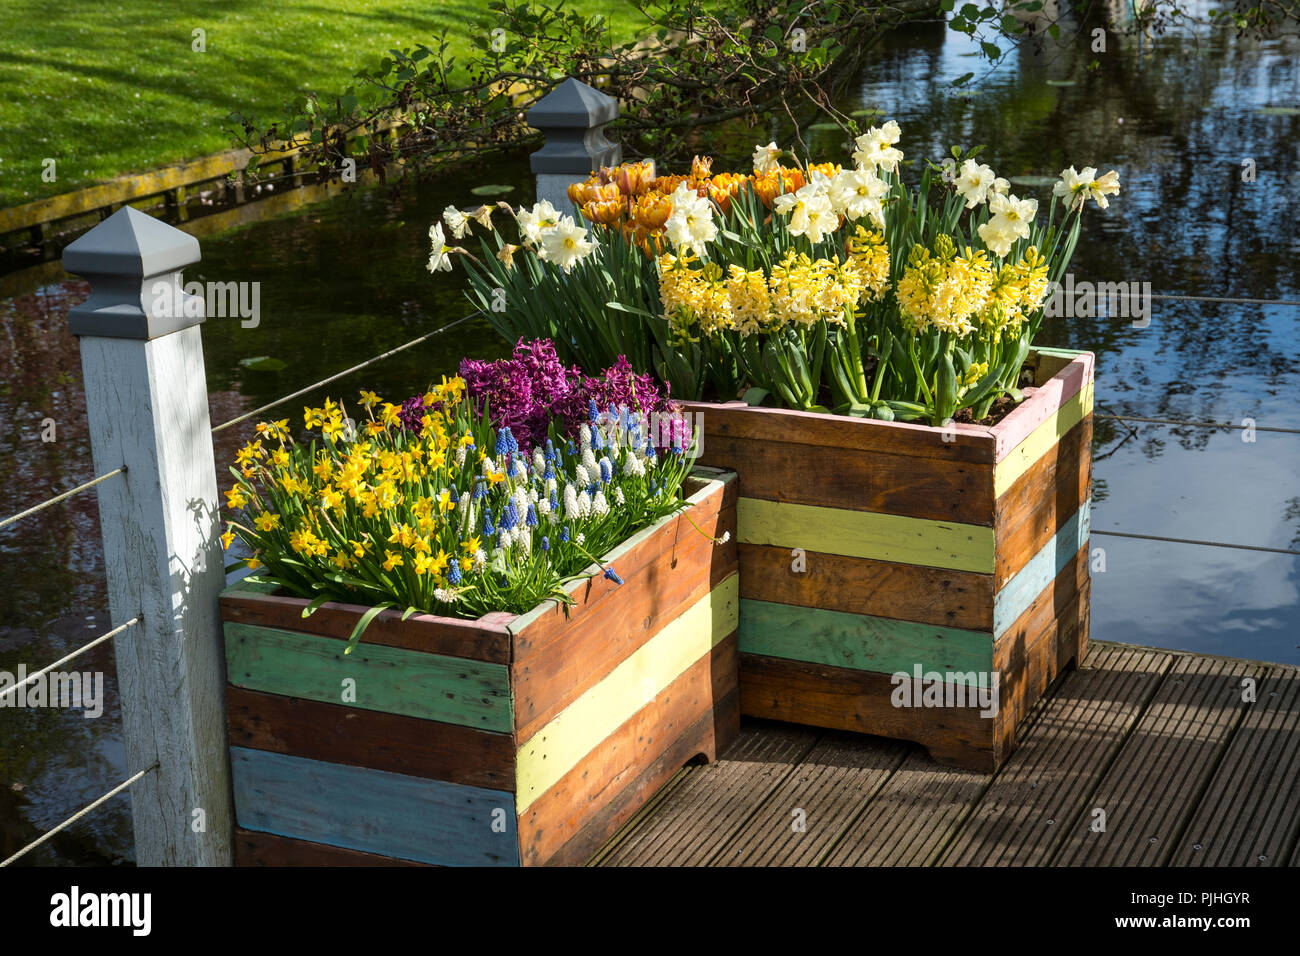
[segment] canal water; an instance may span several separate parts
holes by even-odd
[[[900,31],[871,57],[843,105],[846,110],[876,109],[901,123],[907,155],[940,158],[951,144],[987,144],[983,157],[1023,195],[1048,196],[1049,179],[1069,164],[1119,170],[1124,191],[1107,212],[1091,211],[1071,270],[1078,280],[1150,284],[1153,294],[1300,300],[1294,264],[1300,259],[1300,42],[1292,38],[1252,43],[1217,29],[1137,41],[1108,35],[1106,53],[1093,53],[1091,35],[1009,48],[1006,61],[990,74],[968,40],[935,23]],[[448,203],[471,204],[470,183],[513,185],[508,202],[532,200],[526,158],[515,155],[418,188],[364,190],[203,240],[203,260],[186,279],[261,283],[260,323],[244,329],[237,319],[208,321],[203,330],[213,424],[222,422],[467,314],[459,277],[425,272],[428,225]],[[1145,329],[1118,315],[1051,319],[1040,343],[1096,351],[1098,412],[1300,429],[1300,307],[1157,300]],[[1300,550],[1300,435],[1096,421],[1093,532],[1111,531]],[[1300,557],[1097,535],[1091,618],[1094,638],[1300,665]],[[14,294],[0,301],[0,516],[8,516],[93,476],[76,344],[66,331],[66,310],[86,296],[86,284],[61,275],[7,278]],[[0,670],[41,667],[108,629],[95,497],[84,494],[0,533]],[[51,709],[0,709],[0,860],[127,777],[110,652],[100,647],[76,667],[106,674],[103,716]],[[461,355],[495,357],[507,349],[484,323],[475,320],[278,410],[288,418],[328,394],[351,400],[363,386],[395,401],[454,368]],[[121,795],[26,858],[38,864],[121,865],[132,860],[129,802]],[[215,443],[221,468],[248,434],[249,425],[224,430]],[[815,127],[806,134],[814,152],[842,150],[843,134]],[[950,82],[973,71],[970,88],[955,91]]]

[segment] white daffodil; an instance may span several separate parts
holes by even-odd
[[[468,234],[470,217],[453,205],[449,205],[443,212],[443,219],[455,239],[464,239]]]
[[[753,156],[753,167],[754,173],[761,176],[776,171],[779,167],[779,156],[781,151],[773,141],[766,146],[756,145]]]
[[[432,273],[439,271],[452,271],[450,256],[451,249],[446,244],[446,239],[441,224],[434,224],[429,231],[432,249],[426,268]]]
[[[713,207],[707,199],[701,198],[695,190],[682,182],[670,197],[673,210],[665,224],[666,233],[673,246],[680,251],[691,251],[699,255],[704,251],[704,247],[717,236],[717,227],[713,220]]]
[[[898,124],[892,120],[879,127],[873,127],[855,139],[856,148],[852,156],[855,163],[861,168],[874,170],[878,168],[888,172],[894,172],[903,157],[903,153],[892,146],[901,138],[901,130]]]
[[[516,221],[522,236],[530,243],[534,245],[538,244],[542,236],[559,225],[561,218],[559,211],[547,200],[542,200],[534,205],[531,209],[520,209],[516,216]]]
[[[966,208],[971,209],[986,201],[997,179],[991,167],[983,164],[977,164],[973,159],[966,159],[960,168],[955,183],[956,190],[966,201]]]
[[[1037,199],[1020,200],[1013,195],[995,194],[989,198],[988,207],[991,214],[989,221],[979,227],[978,232],[988,248],[997,256],[1004,257],[1016,240],[1028,238],[1032,222],[1037,212]]]
[[[877,176],[873,170],[860,168],[851,170],[843,170],[831,180],[829,196],[833,209],[850,221],[869,216],[879,226],[883,228],[883,211],[882,200],[889,190],[889,185]]]
[[[807,235],[812,242],[820,241],[826,232],[833,231],[839,222],[833,206],[828,186],[825,182],[817,181],[808,183],[795,192],[780,195],[774,198],[774,206],[778,213],[789,216],[788,230],[794,236]]]
[[[589,255],[594,248],[594,244],[586,239],[586,229],[577,225],[571,217],[565,216],[554,228],[541,234],[541,244],[540,257],[557,265],[566,273],[570,272],[574,264]]]
[[[1067,199],[1070,208],[1076,208],[1083,205],[1089,199],[1093,199],[1101,209],[1108,208],[1107,195],[1118,195],[1119,187],[1118,171],[1112,171],[1099,178],[1095,167],[1085,167],[1079,172],[1072,166],[1062,171],[1060,179],[1053,187],[1053,195]]]

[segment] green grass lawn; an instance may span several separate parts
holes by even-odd
[[[90,185],[126,173],[195,158],[232,147],[222,120],[234,110],[274,117],[298,89],[340,93],[359,66],[373,66],[387,49],[428,42],[445,28],[458,60],[471,51],[471,31],[491,28],[486,0],[128,0],[117,4],[94,0],[66,0],[53,4],[31,0],[3,0],[0,13],[0,206],[10,206]],[[643,32],[643,19],[627,0],[571,0],[568,8],[608,17],[615,40],[624,41]],[[43,159],[55,158],[56,182],[42,181]],[[206,31],[206,53],[191,50],[195,28]]]

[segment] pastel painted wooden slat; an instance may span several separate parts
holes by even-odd
[[[966,675],[991,672],[993,656],[990,634],[866,615],[742,599],[740,611],[741,652],[803,661],[808,663],[886,673],[911,672],[918,662],[925,671],[951,672],[963,675],[960,683],[975,683],[979,679],[966,680]]]
[[[994,598],[994,638],[1001,636],[1074,557],[1089,537],[1091,499],[1088,499],[1060,529],[1052,540],[1047,544],[1017,572]]]
[[[1077,393],[1067,401],[1002,458],[994,467],[994,496],[999,497],[1067,432],[1092,412],[1094,400],[1094,383],[1089,379]]]
[[[1026,401],[1017,407],[993,428],[997,444],[997,461],[1001,461],[1042,424],[1093,380],[1094,359],[1091,353],[1037,349],[1040,369],[1059,369],[1044,381],[1041,376],[1037,379],[1041,384],[1026,389]]]
[[[234,685],[264,692],[453,723],[485,730],[509,733],[514,728],[507,666],[411,651],[360,642],[351,655],[343,655],[343,644],[336,640],[251,625],[225,623],[228,679]],[[345,679],[355,680],[356,701],[342,699]]]
[[[739,592],[738,574],[732,574],[618,665],[604,679],[581,696],[521,745],[517,758],[517,802],[520,815],[571,768],[694,663],[711,652],[712,648],[737,629]]]
[[[741,544],[768,545],[818,551],[853,557],[992,574],[995,565],[994,528],[869,512],[851,511],[742,497],[738,501],[737,519]]]
[[[407,860],[441,865],[516,866],[520,861],[511,793],[243,748],[231,747],[236,815],[241,828]]]

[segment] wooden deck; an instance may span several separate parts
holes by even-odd
[[[1019,748],[999,772],[991,776],[941,767],[916,745],[769,722],[747,721],[736,744],[715,765],[686,767],[591,860],[591,865],[910,866],[1126,865],[1149,866],[1300,866],[1300,668],[1097,642],[1081,670],[1068,673],[1022,724]],[[1256,702],[1242,701],[1247,677],[1255,681]]]

